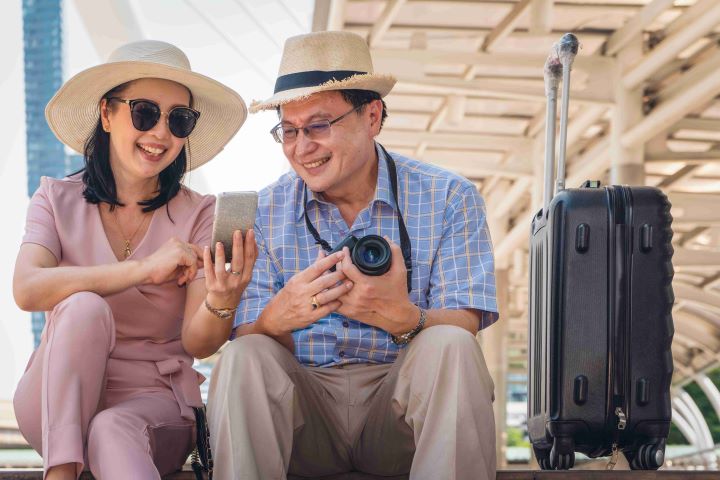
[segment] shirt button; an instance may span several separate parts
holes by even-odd
[[[349,326],[349,322],[347,321],[343,321],[342,325],[344,326],[342,327],[348,328]]]
[[[341,358],[345,356],[345,352],[344,351],[340,351],[339,354],[339,355]]]

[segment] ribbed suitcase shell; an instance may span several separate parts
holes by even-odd
[[[530,267],[528,432],[539,463],[543,469],[566,469],[574,465],[574,450],[595,457],[609,454],[614,443],[623,451],[633,469],[654,469],[663,463],[664,448],[671,417],[670,383],[673,369],[671,347],[673,333],[672,308],[672,239],[670,205],[665,195],[655,187],[611,187],[563,190],[552,199],[547,218],[541,212],[533,219],[530,246]],[[615,411],[619,405],[628,420],[623,431],[618,429],[619,418]]]

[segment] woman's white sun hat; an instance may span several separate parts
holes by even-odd
[[[331,90],[356,89],[374,91],[384,97],[392,89],[397,79],[391,75],[379,74],[374,73],[369,47],[362,37],[351,32],[333,31],[324,31],[287,38],[285,45],[273,96],[264,101],[253,101],[250,107],[250,112],[255,113],[263,110],[274,109],[285,103],[306,98],[314,93]]]
[[[103,95],[118,85],[134,80],[145,78],[156,78],[174,81],[187,87],[192,92],[193,108],[201,113],[194,130],[186,140],[187,170],[192,170],[207,162],[219,153],[240,128],[247,117],[247,109],[244,101],[234,90],[213,79],[192,71],[187,57],[178,47],[161,41],[145,40],[123,45],[111,53],[106,63],[84,70],[68,80],[52,98],[45,109],[46,118],[50,128],[59,140],[82,155],[85,142],[95,129],[99,118],[99,106]]]

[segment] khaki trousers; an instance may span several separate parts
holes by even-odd
[[[392,364],[372,365],[362,364],[331,368],[303,367],[290,352],[272,339],[262,335],[249,335],[238,338],[226,346],[213,372],[209,395],[208,416],[216,477],[221,480],[230,479],[266,480],[285,479],[288,475],[315,478],[357,471],[384,476],[408,475],[418,480],[469,479],[495,479],[495,430],[492,406],[493,384],[477,341],[469,332],[454,326],[435,326],[422,331]]]

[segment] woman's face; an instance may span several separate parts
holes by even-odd
[[[137,130],[132,124],[130,105],[116,100],[108,102],[104,99],[101,104],[101,119],[105,130],[110,134],[110,162],[114,176],[129,179],[147,179],[155,177],[174,161],[184,146],[185,139],[174,136],[168,128],[166,112],[177,106],[190,106],[190,92],[185,86],[168,80],[150,78],[132,81],[125,89],[114,96],[126,100],[134,100],[139,99],[150,100],[158,104],[163,113],[155,126],[147,131]]]

